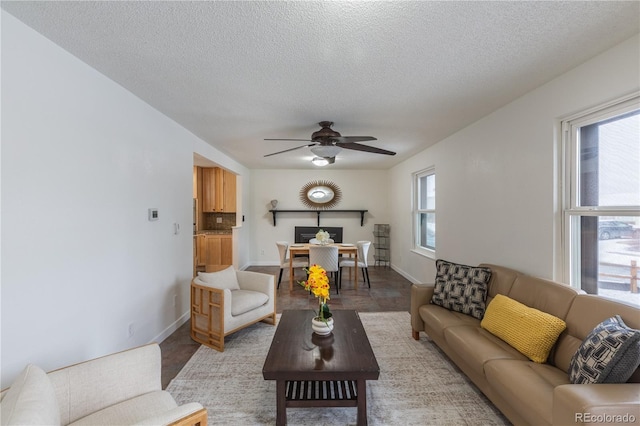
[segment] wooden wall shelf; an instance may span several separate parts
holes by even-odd
[[[333,209],[329,210],[325,210],[299,209],[295,210],[283,209],[272,209],[268,210],[273,214],[273,225],[276,226],[276,217],[277,213],[290,213],[311,212],[315,212],[317,215],[317,225],[320,226],[320,219],[321,213],[341,213],[348,212],[346,213],[355,212],[360,213],[361,225],[363,227],[364,219],[364,214],[369,210],[337,210]]]

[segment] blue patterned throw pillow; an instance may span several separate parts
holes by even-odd
[[[598,324],[588,335],[572,358],[569,370],[569,378],[572,383],[577,384],[602,383],[625,383],[631,376],[640,364],[640,332],[625,325],[620,316],[616,315]]]
[[[473,316],[478,319],[483,319],[486,306],[486,298],[488,290],[488,283],[491,277],[491,269],[483,267],[474,267],[453,263],[439,259],[436,262],[436,275],[434,292],[431,302],[447,309]]]

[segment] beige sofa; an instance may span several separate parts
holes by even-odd
[[[161,354],[159,345],[154,343],[99,358],[46,373],[35,365],[29,364],[11,386],[0,395],[1,425],[174,425],[185,426],[192,425],[207,426],[207,411],[198,403],[194,402],[179,406],[170,394],[161,388]]]
[[[488,286],[487,305],[500,293],[525,305],[550,314],[565,321],[566,326],[553,347],[546,363],[535,363],[509,345],[480,326],[482,320],[429,303],[435,290],[433,284],[416,284],[411,287],[411,321],[414,339],[419,339],[419,332],[425,332],[513,424],[520,425],[561,425],[591,423],[640,423],[640,368],[637,368],[626,384],[571,384],[568,373],[572,357],[591,330],[602,321],[618,314],[630,328],[640,329],[640,309],[579,291],[566,285],[522,274],[514,270],[499,266],[484,264],[492,271]]]

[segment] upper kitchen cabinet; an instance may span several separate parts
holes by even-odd
[[[203,212],[209,213],[213,212],[222,213],[236,213],[236,175],[221,168],[215,168],[202,168],[202,204]]]

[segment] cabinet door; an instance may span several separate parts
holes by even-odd
[[[220,242],[220,237],[216,235],[207,235],[207,265],[222,265],[221,247]]]
[[[206,239],[204,235],[197,235],[195,239],[196,252],[194,253],[196,266],[206,265],[207,256],[207,252]]]
[[[231,213],[236,212],[236,176],[232,173],[225,170],[223,174],[223,211]]]
[[[203,212],[216,212],[216,172],[217,168],[202,168],[202,208]]]
[[[230,235],[228,236],[222,236],[220,240],[221,240],[221,265],[233,265],[232,239]]]

